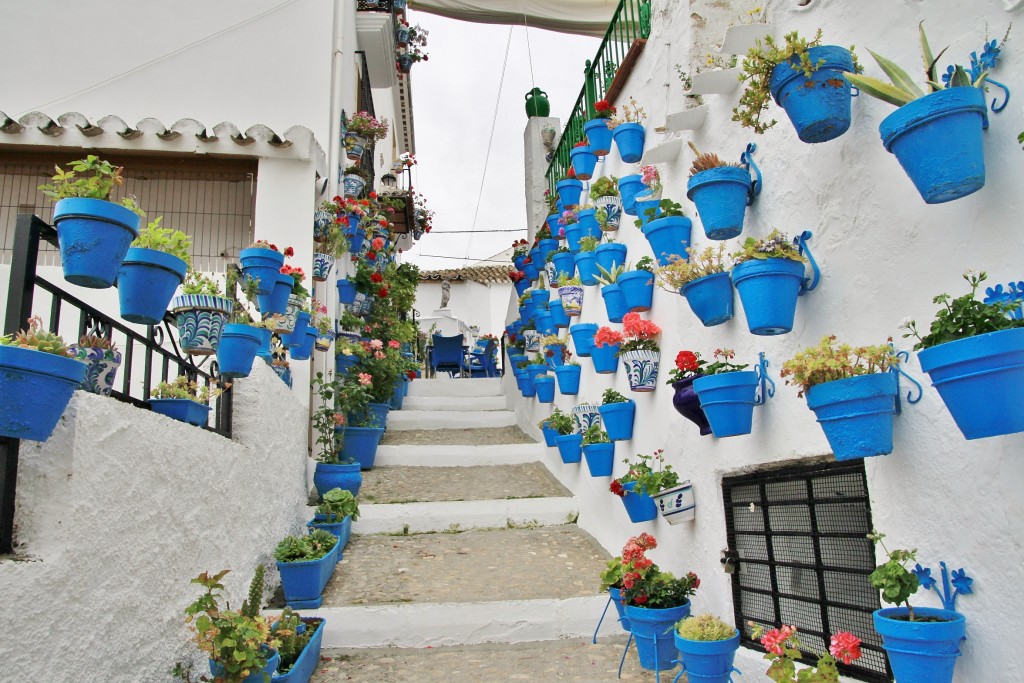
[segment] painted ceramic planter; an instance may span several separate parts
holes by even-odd
[[[355,199],[361,197],[367,181],[361,176],[353,174],[348,174],[343,176],[343,190],[346,198]]]
[[[365,151],[368,142],[365,137],[352,133],[348,133],[345,137],[345,145],[347,149],[347,158],[352,161],[360,161]]]
[[[695,504],[691,482],[687,480],[679,485],[659,492],[653,496],[660,513],[670,524],[678,524],[685,521],[692,521],[695,516]]]
[[[112,390],[117,371],[122,361],[122,352],[115,350],[96,347],[82,347],[78,345],[69,345],[70,357],[85,364],[87,368],[84,379],[80,385],[83,390],[100,395],[109,396]]]
[[[601,229],[607,232],[614,232],[619,228],[622,211],[622,202],[620,196],[602,196],[594,200],[595,209],[605,210],[606,220]]]
[[[599,406],[585,403],[573,407],[571,412],[577,431],[581,434],[594,425],[601,426],[601,420],[599,410]]]
[[[174,297],[171,302],[171,313],[175,315],[180,345],[186,354],[204,356],[216,353],[222,331],[233,311],[233,299],[218,296],[186,294]]]
[[[566,314],[571,317],[575,317],[580,315],[582,308],[584,290],[581,285],[566,285],[568,286],[559,287],[558,291],[561,299],[562,306]]]
[[[328,240],[330,229],[335,223],[335,216],[330,211],[318,210],[314,212],[313,231],[313,240],[316,242],[322,242]]]
[[[108,288],[113,284],[131,242],[139,235],[140,217],[125,207],[105,200],[86,198],[66,198],[58,201],[54,206],[53,223],[57,232],[64,278],[73,284],[90,288]]]
[[[316,282],[322,282],[327,281],[332,271],[335,260],[334,255],[319,252],[315,252],[314,255],[312,279]]]
[[[621,353],[620,358],[626,371],[631,390],[635,392],[654,392],[657,387],[657,378],[660,361],[660,352],[648,350],[635,350]]]

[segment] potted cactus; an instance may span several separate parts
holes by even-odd
[[[694,616],[689,616],[676,623],[674,639],[676,646],[682,657],[684,670],[703,683],[728,683],[733,669],[733,662],[740,643],[740,632],[734,627],[727,624],[712,614],[705,613]]]

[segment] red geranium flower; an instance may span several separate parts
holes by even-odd
[[[378,195],[377,194],[375,191],[371,191],[368,196],[369,196],[370,199],[376,199]]]
[[[677,369],[684,371],[695,371],[699,368],[697,355],[693,351],[681,350],[677,356],[675,361]]]
[[[625,491],[622,486],[617,480],[613,480],[610,485],[609,490],[614,494],[621,497],[624,497]]]
[[[294,254],[294,249],[290,246],[286,248],[285,249],[283,253],[285,257],[292,257]]]
[[[375,259],[377,255],[375,251],[369,250],[371,251],[367,251],[366,257],[371,260]]]
[[[374,272],[371,276],[371,282],[380,284],[379,283],[383,282],[383,276],[378,272]]]
[[[386,298],[388,295],[388,289],[385,287],[381,287],[378,291],[377,295],[381,298]]]

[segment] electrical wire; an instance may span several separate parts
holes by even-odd
[[[511,264],[508,259],[503,260],[493,259],[478,259],[466,257],[458,257],[443,255],[437,255],[425,254],[419,253],[421,254],[411,254],[410,256],[429,258],[437,258],[457,260],[479,262],[494,263]]]
[[[533,69],[532,54],[529,37],[529,29],[526,12],[522,10],[521,0],[518,4],[523,16],[524,30],[526,40],[531,79],[531,84],[534,89],[536,86]]]

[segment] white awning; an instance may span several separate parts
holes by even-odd
[[[603,37],[619,4],[619,0],[410,0],[409,5],[412,9],[467,21],[481,23],[526,25],[533,27],[575,34]]]

